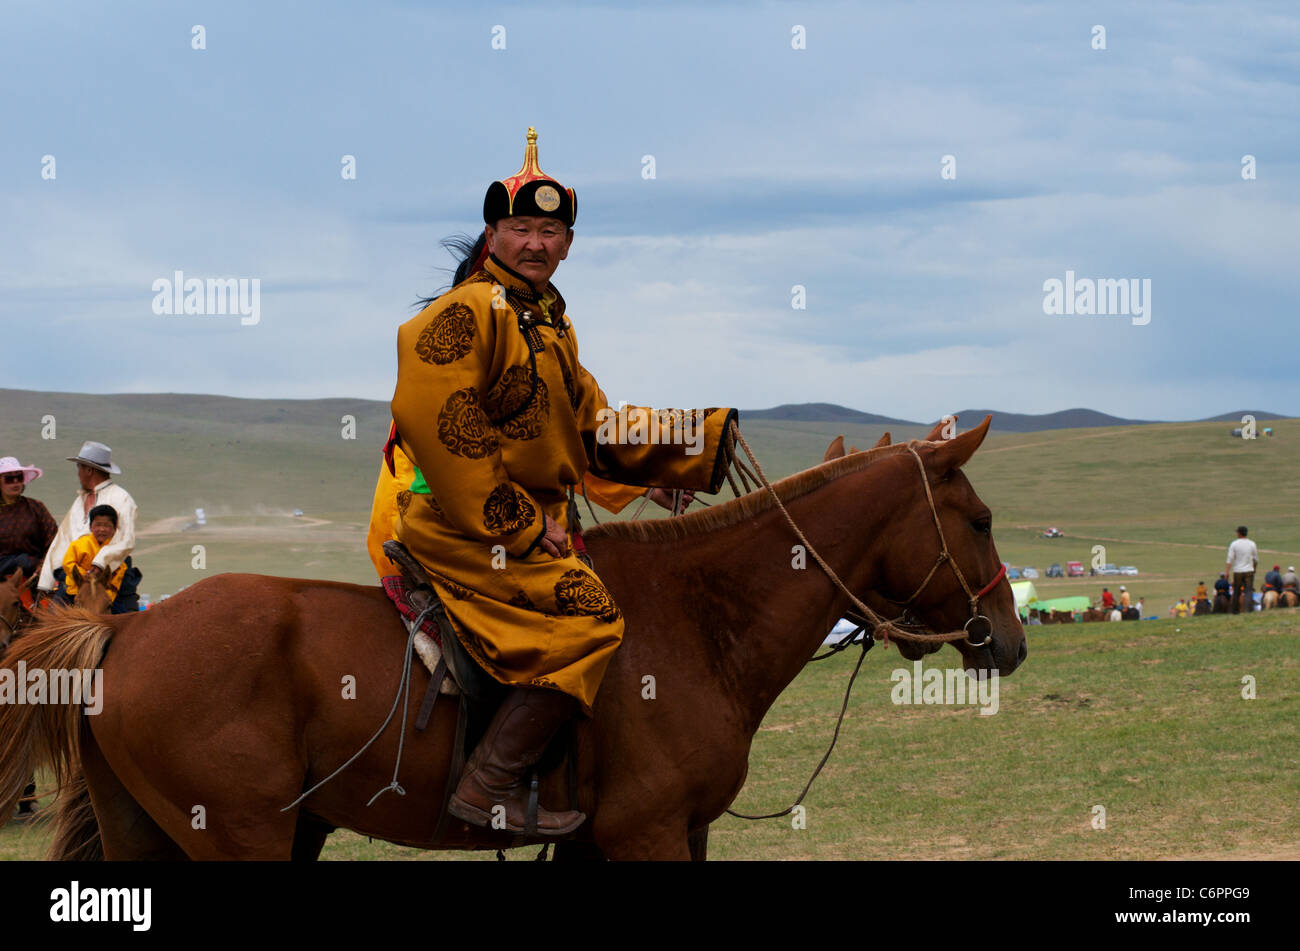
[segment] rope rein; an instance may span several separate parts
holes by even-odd
[[[402,705],[402,724],[406,723],[408,709],[413,647],[415,638],[426,618],[437,605],[436,601],[417,616],[410,626],[398,691],[388,715],[374,735],[355,753],[332,773],[307,790],[291,803],[280,810],[284,813],[297,806],[317,790],[335,778],[365,752],[379,737],[389,725],[400,701]],[[405,730],[405,725],[398,736],[398,747],[392,780],[389,785],[382,788],[366,803],[368,807],[383,793],[392,791],[401,796],[405,796],[405,791],[398,781],[398,773],[402,756]]]
[[[752,464],[760,482],[770,495],[791,529],[804,547],[837,587],[886,642],[891,634],[898,639],[932,643],[945,643],[965,639],[969,636],[965,629],[946,633],[923,633],[907,629],[921,626],[904,622],[907,612],[893,619],[885,619],[855,596],[819,554],[793,520],[776,491],[763,472],[759,464],[733,419],[731,423],[732,433]],[[912,596],[900,604],[905,606],[915,600],[923,591],[939,567],[946,562],[952,566],[958,579],[973,605],[977,605],[979,596],[972,592],[950,554],[939,520],[922,460],[914,448],[908,445],[907,450],[917,462],[928,502],[940,537],[941,551],[935,564]],[[985,590],[986,594],[1000,579],[1005,570]]]
[[[1004,564],[993,580],[978,593],[972,591],[949,551],[923,462],[913,447],[909,445],[907,450],[917,462],[927,499],[940,540],[941,550],[934,564],[914,593],[906,601],[898,602],[905,610],[898,618],[884,619],[855,596],[809,542],[793,520],[733,420],[730,425],[732,434],[752,463],[754,471],[749,474],[766,489],[796,536],[837,587],[861,613],[846,612],[846,616],[859,624],[854,630],[823,653],[812,657],[812,661],[821,660],[847,649],[862,634],[862,651],[846,686],[844,698],[828,748],[799,795],[790,806],[778,812],[756,815],[741,813],[729,808],[724,811],[731,816],[748,820],[779,818],[790,814],[801,805],[812,785],[828,761],[837,742],[856,678],[878,632],[887,645],[890,631],[900,639],[923,642],[951,642],[963,639],[974,646],[983,646],[991,642],[991,632],[982,644],[974,644],[969,637],[970,620],[963,629],[946,634],[924,633],[908,629],[922,626],[903,621],[908,615],[907,606],[922,593],[941,565],[950,564],[969,600],[973,621],[977,619],[979,599],[993,590],[1004,579],[1006,568]],[[734,453],[734,447],[728,447],[728,455],[744,485],[746,469]],[[735,485],[728,470],[728,478],[734,491]]]

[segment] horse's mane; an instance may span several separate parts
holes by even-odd
[[[774,507],[771,494],[761,487],[745,495],[680,517],[602,523],[584,532],[587,538],[604,538],[654,543],[685,539],[725,528],[750,519]],[[904,453],[912,443],[896,443],[890,445],[852,453],[796,473],[772,483],[782,502],[789,502],[848,474],[866,468],[883,457]]]

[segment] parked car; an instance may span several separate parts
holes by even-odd
[[[1021,573],[1021,577],[1025,579],[1036,579],[1040,576],[1036,568],[1030,567],[1025,567]]]
[[[1047,568],[1046,577],[1051,578],[1059,578],[1064,577],[1064,573],[1060,564],[1058,563],[1053,563]]]
[[[1066,567],[1066,575],[1069,577],[1083,577],[1085,573],[1082,562],[1076,561],[1069,561]]]
[[[1007,571],[1007,578],[1013,580],[1019,580],[1021,577],[1021,572],[1019,568],[1013,567],[1009,567]]]
[[[1119,566],[1118,571],[1119,575],[1133,576],[1137,576],[1139,573],[1137,568],[1133,566]]]
[[[1051,527],[1042,533],[1043,537],[1050,538],[1062,538],[1065,534],[1055,527]]]
[[[1107,563],[1095,572],[1100,575],[1118,575],[1120,572],[1118,568],[1112,563]]]

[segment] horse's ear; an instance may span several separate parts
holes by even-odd
[[[989,429],[992,417],[988,415],[980,425],[951,439],[940,441],[928,456],[928,463],[930,468],[941,475],[961,468],[981,445]]]
[[[886,447],[891,445],[891,433],[887,430],[874,445],[872,448],[877,448]]]
[[[955,424],[959,418],[955,415],[940,420],[935,426],[924,438],[925,441],[938,441],[943,439],[943,431],[946,427],[949,421]]]
[[[79,587],[84,583],[84,578],[78,566],[74,564],[69,574],[75,584]]]
[[[824,462],[843,457],[845,455],[844,440],[843,435],[838,435],[830,444],[824,456],[823,461]]]

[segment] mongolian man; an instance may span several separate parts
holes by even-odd
[[[428,571],[466,652],[495,680],[512,687],[472,757],[448,807],[454,816],[487,827],[503,806],[506,830],[524,832],[526,806],[525,775],[559,727],[576,715],[590,715],[601,680],[624,632],[621,612],[595,573],[576,555],[567,532],[569,491],[590,473],[612,485],[631,486],[624,498],[636,497],[648,487],[716,492],[724,479],[735,409],[684,410],[610,409],[605,395],[582,365],[565,301],[549,280],[570,249],[576,212],[575,193],[540,171],[535,131],[529,128],[523,168],[488,187],[481,257],[467,262],[455,286],[398,329],[398,379],[391,406],[395,429],[388,448],[391,478],[403,478],[393,461],[396,446],[409,465],[409,484],[396,495],[396,536]],[[541,834],[566,835],[586,820],[583,812],[538,810],[537,827]],[[382,508],[382,479],[375,503]]]

